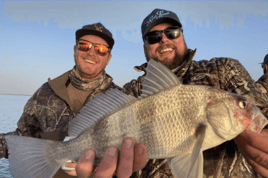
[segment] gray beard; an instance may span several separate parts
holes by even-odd
[[[81,65],[76,64],[76,67],[81,78],[85,79],[90,77],[91,76],[84,73],[83,72],[81,67],[79,66]]]

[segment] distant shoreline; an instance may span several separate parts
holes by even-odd
[[[0,93],[0,95],[9,95],[22,96],[30,96],[32,95],[26,94],[19,94],[5,93]]]

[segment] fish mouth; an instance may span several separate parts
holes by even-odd
[[[258,115],[252,119],[252,124],[246,129],[248,129],[254,132],[259,133],[260,133],[263,128],[268,124],[268,120],[261,114]]]

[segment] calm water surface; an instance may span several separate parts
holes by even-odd
[[[31,97],[29,96],[24,96],[6,95],[0,95],[0,133],[14,132],[17,127],[17,122],[19,119],[23,111],[24,106],[29,98]],[[11,174],[9,170],[9,163],[8,159],[4,158],[0,159],[0,178],[12,178]]]

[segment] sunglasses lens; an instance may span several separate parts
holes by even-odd
[[[167,29],[165,30],[165,34],[167,37],[167,38],[171,39],[175,39],[179,37],[180,35],[180,29],[179,28],[177,29]]]
[[[105,56],[108,52],[108,48],[106,46],[102,45],[95,45],[95,49],[97,53],[103,56]]]
[[[104,56],[108,53],[109,49],[107,46],[103,45],[102,45],[91,43],[87,41],[80,40],[79,42],[78,40],[78,48],[80,51],[84,51],[86,52],[90,50],[93,45],[95,46],[94,49],[97,54]]]
[[[159,31],[154,31],[156,32],[151,32],[146,35],[146,38],[149,44],[154,44],[160,42],[162,38],[162,33]]]
[[[86,41],[79,41],[78,44],[78,49],[82,51],[89,51],[92,46],[92,43],[90,43]]]
[[[172,29],[172,27],[165,30],[161,31],[155,31],[147,33],[145,37],[149,44],[154,44],[160,42],[162,38],[162,32],[164,32],[167,38],[170,39],[175,39],[179,37],[180,35],[181,29],[177,27],[173,27]]]

